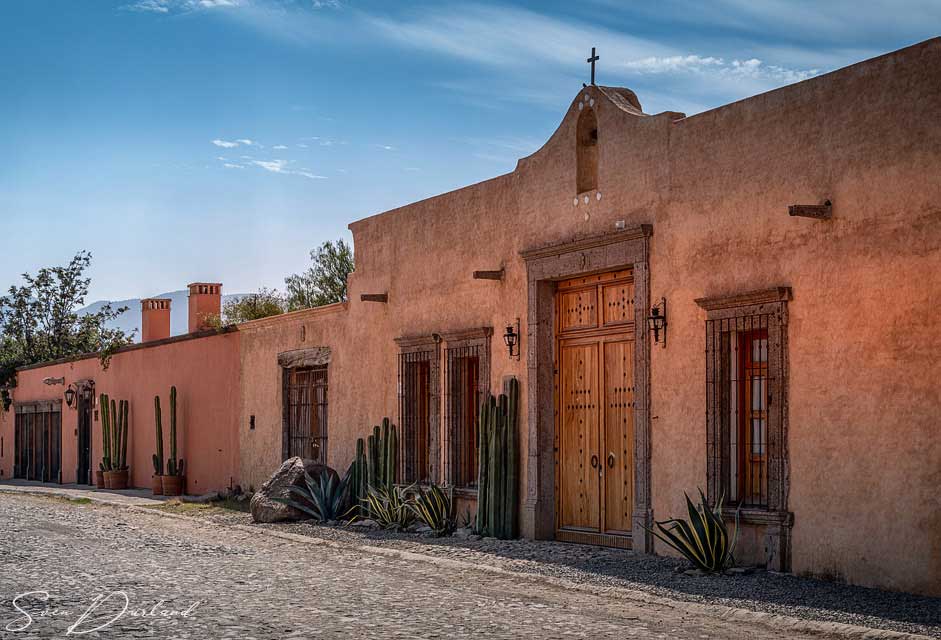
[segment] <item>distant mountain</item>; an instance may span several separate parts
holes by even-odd
[[[79,313],[93,313],[99,311],[104,305],[109,304],[115,309],[127,306],[128,310],[109,323],[109,328],[117,328],[129,333],[136,330],[135,341],[139,342],[141,337],[141,311],[139,298],[120,300],[121,301],[96,301],[79,310]],[[179,290],[150,297],[159,298],[169,298],[171,302],[171,336],[186,334],[188,330],[188,290]],[[223,296],[223,307],[227,300],[240,298],[247,294],[230,294]]]

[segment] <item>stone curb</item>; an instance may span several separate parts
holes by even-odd
[[[254,535],[262,535],[303,544],[323,546],[344,551],[358,551],[389,558],[421,562],[448,569],[479,571],[553,585],[566,589],[608,597],[620,598],[694,614],[748,622],[757,622],[773,629],[782,631],[783,636],[789,633],[807,633],[823,637],[846,638],[854,640],[893,640],[897,639],[932,640],[929,636],[876,629],[836,622],[815,621],[721,605],[710,605],[671,599],[624,587],[599,587],[570,581],[565,579],[513,571],[495,566],[432,556],[413,552],[367,545],[353,544],[265,528],[238,524],[225,524],[197,517],[170,513],[148,506],[136,505],[83,493],[80,498],[88,498],[95,503],[173,519],[229,528]],[[0,487],[0,493],[23,494],[72,498],[77,497],[63,491]]]

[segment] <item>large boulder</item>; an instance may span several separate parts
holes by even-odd
[[[290,506],[274,500],[274,498],[293,498],[288,487],[295,486],[305,486],[305,472],[317,480],[324,470],[333,476],[337,476],[336,471],[327,466],[312,460],[294,457],[285,461],[277,471],[262,485],[261,489],[254,494],[250,502],[250,509],[254,522],[263,523],[309,519],[309,515]]]

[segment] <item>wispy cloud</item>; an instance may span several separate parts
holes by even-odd
[[[177,13],[184,13],[193,11],[242,6],[243,0],[139,0],[122,7],[127,10],[162,14]]]
[[[327,177],[317,174],[310,170],[305,168],[296,168],[298,169],[289,168],[290,161],[278,159],[268,161],[264,160],[252,160],[250,163],[272,173],[303,176],[312,179],[327,179]]]
[[[251,139],[245,138],[232,140],[218,139],[214,139],[210,142],[215,146],[225,148],[234,148],[243,146],[263,148],[263,145]]]
[[[289,161],[277,159],[269,161],[257,160],[253,160],[251,163],[268,171],[278,173],[283,173]]]
[[[288,149],[287,145],[279,144],[272,147],[273,150],[284,150]]]
[[[752,47],[746,44],[738,55],[718,55],[682,49],[690,45],[636,36],[572,19],[546,15],[525,9],[470,3],[422,11],[394,17],[368,16],[363,18],[379,36],[401,47],[429,51],[455,58],[473,66],[491,68],[460,78],[451,78],[435,85],[454,91],[475,105],[494,107],[506,102],[520,102],[557,108],[571,98],[571,87],[586,74],[585,55],[586,43],[597,46],[602,58],[600,72],[604,81],[646,89],[655,74],[662,94],[674,104],[652,104],[652,111],[673,107],[687,96],[712,95],[719,102],[757,93],[816,75],[821,70],[816,65],[804,68],[774,63],[755,55]]]
[[[380,144],[374,144],[373,146],[380,149],[387,151],[394,151],[395,149],[396,148],[390,145]]]
[[[818,74],[820,69],[790,69],[775,65],[769,65],[756,58],[743,60],[735,59],[727,61],[719,57],[705,57],[697,55],[678,55],[661,57],[651,56],[636,60],[627,61],[620,65],[621,69],[640,74],[671,74],[684,73],[713,74],[721,76],[771,80],[785,82],[796,82]]]

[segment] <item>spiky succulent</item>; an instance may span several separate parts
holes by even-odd
[[[415,515],[409,505],[410,501],[408,495],[412,487],[402,488],[404,487],[390,486],[377,487],[369,486],[366,501],[369,517],[381,527],[386,529],[403,530],[410,526],[415,521]]]
[[[647,528],[651,533],[684,556],[700,570],[711,573],[723,571],[734,563],[733,551],[737,541],[739,516],[736,510],[735,533],[731,538],[722,517],[723,496],[720,496],[714,508],[709,505],[701,489],[699,489],[701,502],[698,507],[693,504],[685,492],[689,521],[677,518],[654,522],[656,530]]]
[[[351,474],[349,470],[341,481],[336,475],[325,469],[315,478],[305,472],[304,486],[292,486],[287,489],[292,497],[284,498],[274,498],[274,500],[292,507],[309,515],[318,522],[324,522],[338,520],[348,517],[353,508],[348,506],[349,501],[348,488],[350,482]]]
[[[413,499],[405,504],[412,511],[417,519],[430,528],[435,535],[440,536],[451,535],[456,528],[457,523],[453,511],[453,499],[452,490],[446,493],[438,486],[432,483],[426,491],[420,486],[416,486],[416,493]]]

